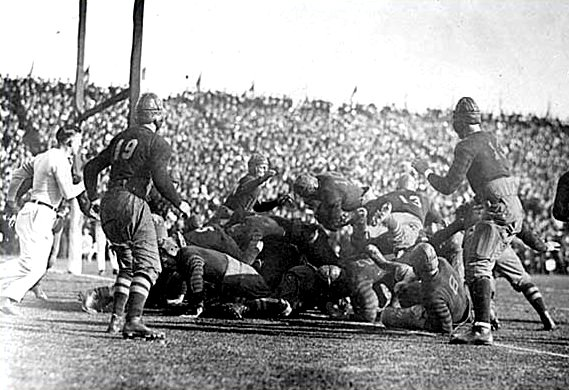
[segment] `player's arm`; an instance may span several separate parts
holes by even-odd
[[[242,194],[250,193],[273,176],[275,171],[269,170],[268,173],[261,177],[255,178],[248,176],[243,177],[240,181],[239,185],[235,192],[235,195],[238,196]]]
[[[352,296],[352,300],[354,312],[354,319],[357,321],[374,322],[377,317],[377,313],[379,305],[379,301],[377,295],[373,289],[372,281],[367,280],[358,284]]]
[[[443,176],[434,173],[429,169],[423,170],[430,184],[438,191],[445,195],[449,195],[456,191],[464,180],[469,169],[474,159],[474,155],[470,149],[461,145],[463,144],[458,144],[456,148],[453,162],[447,174]]]
[[[452,316],[447,304],[442,297],[438,297],[429,302],[426,304],[426,308],[429,314],[430,319],[435,328],[441,329],[443,333],[451,334],[453,329],[453,325]]]
[[[555,219],[565,222],[569,222],[569,171],[562,175],[558,182],[553,206],[552,213]]]
[[[522,226],[522,230],[516,235],[520,238],[524,244],[528,246],[532,249],[540,253],[550,251],[555,251],[559,249],[559,243],[555,242],[545,242],[532,230],[524,223]]]
[[[76,184],[73,184],[72,170],[68,160],[63,156],[56,160],[53,167],[52,171],[58,184],[63,197],[67,200],[73,199],[85,191],[85,186],[83,180]]]
[[[88,199],[92,201],[98,198],[98,193],[97,189],[98,181],[98,176],[100,172],[106,168],[111,165],[111,154],[113,142],[112,145],[105,149],[99,154],[97,156],[86,163],[83,169],[83,180],[85,187]]]
[[[182,202],[174,186],[169,173],[168,168],[171,156],[171,148],[166,142],[166,141],[160,138],[155,144],[155,148],[152,152],[152,157],[149,165],[154,185],[160,194],[174,205],[175,207],[180,208]],[[185,212],[187,210],[181,210]]]
[[[457,219],[444,228],[437,231],[432,236],[429,241],[433,246],[437,246],[441,244],[449,239],[456,233],[464,229],[464,219]]]
[[[31,188],[33,183],[33,160],[23,164],[14,171],[9,185],[6,201],[15,204],[17,199]]]

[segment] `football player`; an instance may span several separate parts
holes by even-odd
[[[363,187],[351,182],[340,174],[335,172],[329,172],[314,176],[309,174],[301,174],[296,178],[293,186],[294,192],[302,198],[308,207],[312,208],[315,212],[315,217],[320,224],[329,230],[335,231],[342,227],[347,225],[354,211],[361,207],[365,201],[364,196],[370,187]]]
[[[560,221],[565,222],[569,222],[569,171],[563,174],[559,179],[556,191],[552,212],[554,218]]]
[[[387,327],[403,328],[425,330],[433,332],[451,334],[454,328],[464,323],[470,319],[471,306],[466,286],[452,266],[443,258],[438,256],[433,247],[426,243],[421,243],[413,249],[412,263],[414,272],[419,279],[418,286],[419,304],[404,308],[393,305],[387,307],[382,311],[380,320]]]
[[[510,165],[502,146],[494,135],[481,129],[481,113],[475,101],[469,97],[463,97],[458,102],[453,115],[453,128],[461,140],[455,147],[454,160],[447,174],[443,176],[435,174],[429,167],[428,162],[420,160],[413,161],[414,168],[426,177],[427,181],[438,191],[447,195],[455,192],[466,177],[478,201],[485,208],[485,217],[475,226],[470,245],[464,246],[465,275],[472,297],[475,316],[474,324],[469,332],[451,338],[452,344],[466,344],[489,345],[493,344],[493,339],[490,321],[491,311],[490,307],[492,292],[492,276],[495,260],[521,229],[524,214],[518,194],[519,181],[512,173]]]
[[[161,271],[161,267],[155,228],[146,198],[152,182],[162,196],[188,217],[190,213],[190,205],[180,199],[168,172],[168,166],[172,152],[171,147],[158,132],[164,122],[165,116],[162,100],[154,93],[141,94],[135,108],[136,123],[114,137],[106,148],[84,166],[84,180],[89,200],[93,202],[98,198],[97,185],[99,173],[110,166],[110,179],[100,205],[100,216],[103,230],[117,253],[119,269],[114,289],[114,304],[113,311],[107,332],[112,333],[122,332],[124,337],[152,339],[163,338],[164,334],[148,328],[142,321],[143,310],[150,290]],[[123,327],[123,318],[126,309],[126,321]]]

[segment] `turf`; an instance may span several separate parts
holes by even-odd
[[[49,272],[43,286],[51,301],[41,302],[28,293],[21,306],[22,316],[18,318],[0,315],[2,347],[0,362],[0,388],[11,389],[339,389],[412,389],[435,388],[470,389],[508,389],[569,389],[569,276],[534,276],[559,326],[554,332],[541,331],[539,319],[525,299],[501,279],[497,283],[498,308],[503,328],[495,333],[495,345],[490,347],[454,346],[448,344],[448,337],[426,333],[385,329],[378,325],[330,321],[314,316],[280,321],[193,319],[160,315],[157,311],[145,314],[146,323],[165,332],[166,341],[127,340],[105,333],[109,314],[90,315],[81,311],[77,291],[113,282],[110,277],[78,276],[56,270]]]

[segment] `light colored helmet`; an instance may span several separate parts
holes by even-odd
[[[140,97],[136,105],[135,112],[136,110],[136,119],[138,124],[145,124],[154,123],[160,125],[164,118],[164,109],[162,100],[154,93],[143,93]]]

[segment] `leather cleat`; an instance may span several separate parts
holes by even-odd
[[[543,329],[547,331],[555,330],[557,327],[551,315],[548,311],[545,311],[540,317],[544,327]]]
[[[116,334],[120,332],[123,328],[123,325],[124,321],[122,317],[116,314],[112,314],[110,322],[108,327],[106,331],[106,333]]]
[[[491,329],[484,327],[474,325],[468,332],[458,335],[454,335],[451,337],[450,344],[477,345],[493,345],[493,337]]]
[[[165,338],[164,333],[153,330],[142,323],[139,317],[135,317],[125,323],[122,332],[124,339],[130,339],[141,338],[147,340],[161,340]]]

